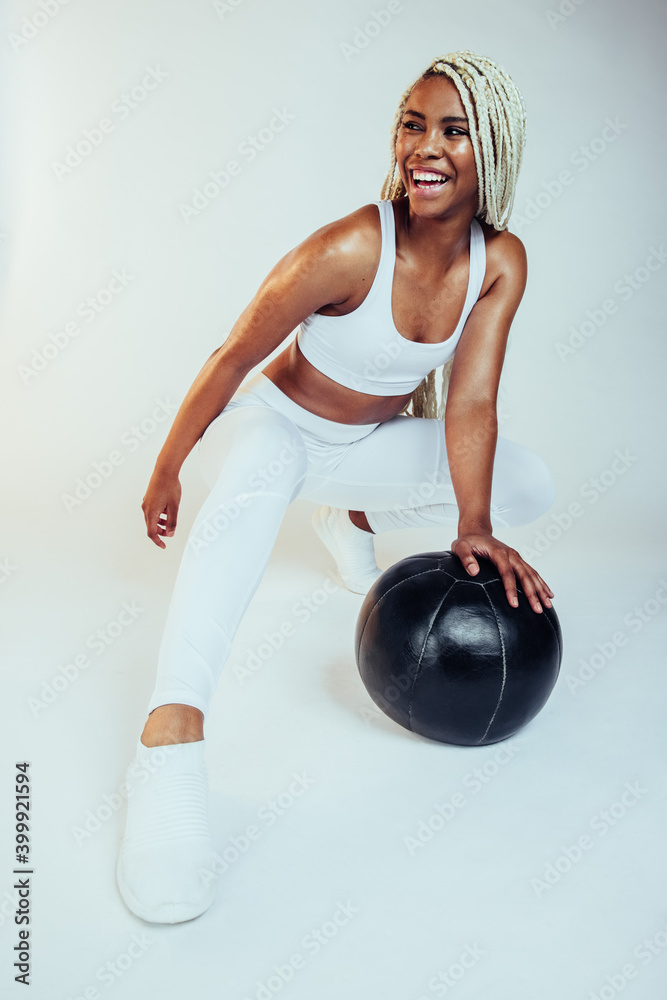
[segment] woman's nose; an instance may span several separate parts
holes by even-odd
[[[415,145],[415,152],[423,154],[441,156],[444,151],[444,143],[442,135],[439,130],[433,129],[421,133]]]

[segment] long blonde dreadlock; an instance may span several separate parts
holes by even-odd
[[[500,230],[506,229],[513,205],[516,185],[526,139],[526,108],[520,92],[507,73],[489,58],[465,50],[436,57],[420,77],[403,93],[392,125],[390,146],[391,163],[379,198],[392,200],[408,194],[398,171],[395,148],[398,131],[408,97],[418,82],[443,74],[455,84],[467,115],[478,178],[478,207],[475,217]],[[435,380],[436,369],[431,370],[414,391],[410,399],[400,412],[405,413],[411,405],[413,416],[443,418],[448,385],[454,358],[443,366],[440,400],[438,405]]]

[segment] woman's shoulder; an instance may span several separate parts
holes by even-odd
[[[486,253],[487,269],[487,275],[493,274],[494,278],[504,274],[516,280],[525,282],[527,267],[527,257],[525,247],[520,238],[508,229],[498,230],[478,218],[484,236]]]
[[[380,216],[377,203],[371,202],[349,213],[322,226],[314,232],[295,249],[304,265],[326,265],[352,281],[365,280],[366,272],[376,268],[380,257],[382,240]]]
[[[487,254],[491,253],[499,258],[525,257],[526,253],[524,244],[519,237],[508,229],[498,230],[481,219],[477,219],[484,235]]]
[[[381,234],[379,213],[376,203],[368,204],[326,224],[315,230],[281,259],[266,280],[283,284],[294,295],[295,281],[304,291],[304,299],[310,307],[313,296],[317,304],[303,313],[304,317],[323,305],[344,303],[368,286],[377,267],[381,249]]]
[[[310,240],[328,251],[354,257],[371,255],[381,247],[381,223],[377,202],[370,202],[341,217],[326,224],[312,233]]]

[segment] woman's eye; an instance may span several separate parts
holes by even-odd
[[[445,130],[445,134],[457,136],[466,136],[468,133],[461,129],[453,126],[448,126]],[[402,123],[403,127],[409,130],[420,129],[421,127],[418,123],[409,121]]]

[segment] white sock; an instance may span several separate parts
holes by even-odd
[[[323,505],[313,514],[312,522],[316,532],[336,561],[341,578],[345,586],[353,592],[365,594],[382,572],[377,565],[375,558],[373,534],[362,529],[353,524],[347,511]]]
[[[166,923],[174,923],[194,918],[208,908],[214,897],[216,880],[210,877],[215,858],[208,822],[208,797],[207,774],[204,762],[204,741],[146,748],[139,739],[135,757],[127,771],[127,815],[125,833],[118,861],[117,876],[120,892],[129,909],[144,920]]]

